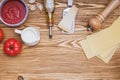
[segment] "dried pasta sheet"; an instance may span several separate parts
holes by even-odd
[[[90,57],[92,57],[96,56],[100,54],[106,55],[104,54],[106,54],[105,51],[107,51],[114,47],[115,46],[120,43],[120,16],[118,19],[114,21],[114,22],[110,27],[103,30],[92,35],[87,36],[87,42],[91,51],[93,54],[94,55]]]
[[[117,49],[119,45],[117,45],[113,47],[109,50],[108,51],[108,52],[104,53],[108,55],[104,55],[98,54],[100,55],[96,56],[106,63],[108,63],[111,59]]]
[[[88,44],[87,40],[83,40],[78,43],[82,46],[82,47],[85,53],[87,58],[89,59],[94,56],[94,55],[90,49],[89,45]]]
[[[106,63],[108,63],[114,54],[119,45],[117,45],[112,47],[108,50],[102,52],[104,53],[102,53],[96,56]],[[91,57],[95,56],[92,51],[91,51],[89,46],[87,40],[83,40],[79,42],[81,45],[84,51],[86,56],[87,56],[88,59],[92,58],[90,57],[93,56]],[[103,55],[104,54],[106,55]]]
[[[116,19],[110,27],[100,31],[91,35],[87,36],[86,40],[83,40],[79,42],[81,45],[88,59],[89,59],[96,56],[105,62],[108,63],[114,54],[119,45],[120,41],[120,17],[117,19]]]

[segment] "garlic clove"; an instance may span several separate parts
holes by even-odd
[[[34,5],[30,5],[29,8],[31,11],[35,11],[36,10],[36,6]]]
[[[29,0],[28,2],[32,4],[35,3],[36,0]]]
[[[42,11],[44,10],[44,8],[42,3],[37,3],[36,5],[39,10]]]

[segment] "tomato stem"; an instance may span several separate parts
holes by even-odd
[[[9,50],[13,50],[14,47],[12,46],[8,47],[11,49]]]

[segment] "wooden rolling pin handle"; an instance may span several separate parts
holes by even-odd
[[[99,14],[93,18],[89,19],[88,24],[88,30],[98,30],[102,27],[101,26],[102,23],[109,14],[120,5],[120,0],[111,0],[111,1],[105,9]]]

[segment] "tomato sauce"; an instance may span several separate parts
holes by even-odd
[[[26,14],[26,10],[24,4],[19,0],[8,0],[3,6],[1,10],[1,17],[3,20],[5,22],[9,24],[16,24],[22,21],[24,18]]]

